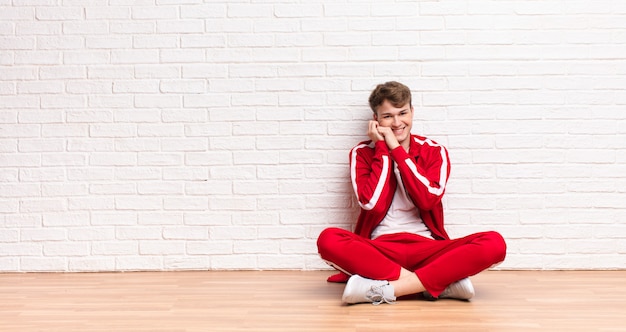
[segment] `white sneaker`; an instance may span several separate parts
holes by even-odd
[[[393,286],[388,283],[388,281],[375,280],[364,278],[358,275],[353,275],[346,284],[342,298],[342,302],[348,304],[365,303],[370,302],[376,305],[383,303],[391,303],[395,301],[394,291]]]
[[[473,286],[469,278],[465,278],[451,284],[439,295],[439,299],[443,298],[464,300],[468,300],[472,298],[475,294]],[[429,292],[424,292],[424,296],[429,299],[435,299]]]

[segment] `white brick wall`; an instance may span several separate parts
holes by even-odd
[[[448,146],[454,167],[445,202],[448,228],[453,237],[489,229],[499,230],[509,242],[508,257],[501,269],[626,269],[626,4],[620,1],[560,0],[530,1],[489,0],[355,1],[233,1],[199,0],[138,1],[0,0],[0,271],[78,271],[212,269],[326,269],[316,253],[315,238],[327,226],[349,227],[357,215],[348,179],[347,149],[365,137],[365,121],[371,117],[365,100],[375,83],[400,79],[414,89],[415,130]]]

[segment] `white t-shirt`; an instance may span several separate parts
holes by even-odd
[[[373,239],[386,234],[405,233],[410,233],[420,235],[432,239],[432,234],[422,220],[418,210],[406,193],[397,165],[394,164],[394,173],[398,183],[389,209],[385,217],[381,222],[374,230],[371,237]]]

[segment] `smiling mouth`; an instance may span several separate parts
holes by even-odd
[[[399,134],[403,133],[406,127],[401,127],[403,128],[393,129],[391,130],[395,133],[393,134]]]

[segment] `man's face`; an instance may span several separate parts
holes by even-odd
[[[374,115],[374,120],[378,121],[379,125],[383,127],[387,127],[391,128],[395,136],[400,144],[409,140],[412,126],[413,112],[413,108],[410,103],[398,108],[394,106],[386,100],[377,109],[377,111]]]

